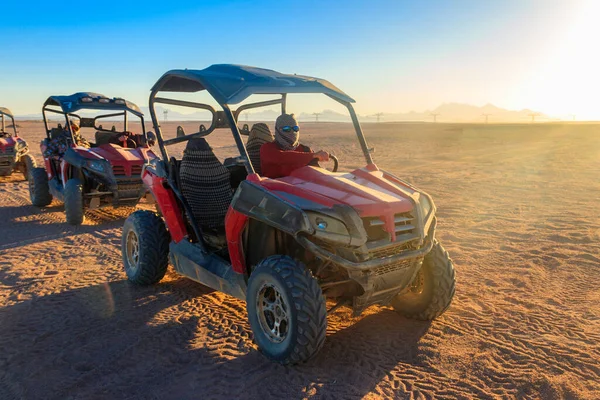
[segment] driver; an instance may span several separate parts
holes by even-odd
[[[329,161],[329,153],[323,151],[313,152],[309,147],[299,143],[299,126],[294,114],[282,114],[277,119],[275,125],[275,141],[270,143],[263,144],[260,149],[261,170],[264,177],[275,178],[287,176],[293,171],[299,168],[309,165],[313,165],[319,161]]]

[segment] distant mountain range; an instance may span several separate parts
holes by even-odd
[[[487,113],[489,123],[500,122],[531,122],[531,114],[536,114],[535,121],[556,121],[561,119],[550,117],[542,113],[526,109],[518,111],[505,109],[489,104],[480,107],[468,104],[456,103],[445,103],[432,110],[427,110],[422,112],[412,111],[404,113],[384,113],[378,117],[381,122],[408,121],[427,121],[432,122],[434,113],[438,122],[484,122]],[[210,119],[210,114],[206,111],[183,113],[168,109],[167,119],[171,121],[206,121]],[[280,113],[275,110],[269,109],[252,112],[242,113],[240,117],[240,124],[246,120],[253,121],[274,121]],[[321,122],[351,122],[350,116],[331,110],[323,110],[318,117]],[[300,112],[297,116],[299,121],[304,122],[316,121],[316,116],[311,113]],[[41,120],[41,114],[16,115],[17,120]],[[364,122],[377,122],[377,115],[359,115],[359,121]],[[164,108],[157,105],[156,110],[160,121],[164,119]],[[141,107],[148,121],[151,119],[148,107]]]

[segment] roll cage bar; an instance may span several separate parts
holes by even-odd
[[[48,121],[46,112],[61,114],[65,116],[65,128],[74,142],[73,133],[70,126],[69,119],[71,117],[79,119],[81,127],[87,127],[105,131],[95,124],[98,119],[120,116],[123,116],[124,126],[124,132],[127,131],[128,123],[128,112],[139,118],[142,125],[142,132],[145,139],[147,139],[147,135],[145,129],[143,114],[137,105],[122,98],[109,98],[101,94],[90,92],[79,92],[71,95],[56,95],[48,97],[43,106],[42,111],[47,137],[50,138],[50,134],[52,129],[48,127]],[[109,114],[99,115],[93,118],[80,117],[76,112],[81,110],[108,111],[114,111]]]
[[[16,138],[18,135],[16,128],[16,125],[13,114],[6,108],[0,107],[0,128],[2,133],[9,133],[6,130],[5,118],[11,118],[14,134]]]
[[[121,132],[115,132],[116,133],[125,133],[128,129],[128,114],[130,113],[139,118],[142,128],[142,133],[145,139],[148,139],[145,127],[143,114],[134,113],[126,109],[121,112],[99,115],[92,118],[83,117],[73,112],[71,113],[49,107],[56,107],[56,105],[45,104],[42,109],[44,124],[48,140],[51,138],[50,134],[53,128],[49,128],[46,112],[63,115],[65,118],[65,129],[68,131],[72,141],[75,141],[69,121],[69,118],[77,118],[80,122],[80,128],[93,128],[98,131],[102,131],[113,132],[112,130],[107,130],[96,124],[96,121],[100,119],[123,116],[124,130]],[[88,107],[81,107],[80,109],[101,111],[106,109],[104,108],[98,108],[92,106]]]
[[[153,87],[149,99],[149,109],[163,159],[168,162],[169,158],[166,146],[187,141],[191,139],[205,137],[218,128],[230,128],[237,147],[248,174],[254,174],[255,172],[246,150],[237,124],[240,113],[250,109],[280,104],[282,113],[286,112],[287,93],[317,93],[324,94],[343,105],[348,109],[367,164],[374,164],[354,108],[351,104],[354,100],[326,81],[316,78],[293,75],[285,75],[274,71],[242,66],[228,65],[215,65],[200,71],[188,70],[172,70],[163,75]],[[212,120],[209,128],[198,132],[165,140],[155,110],[155,103],[202,109],[211,112]],[[211,105],[156,96],[162,91],[185,93],[201,91],[205,89],[223,110],[216,111]],[[253,94],[269,94],[282,96],[277,99],[245,104],[232,111],[230,104],[238,103]],[[237,83],[240,88],[233,92],[224,94],[226,90],[231,90],[231,81],[237,79],[251,83]]]

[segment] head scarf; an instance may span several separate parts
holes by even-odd
[[[272,142],[274,141],[274,137],[269,128],[266,124],[262,123],[257,123],[252,126],[246,146],[247,151],[251,162],[256,172],[260,175],[262,171],[261,172],[260,157],[260,149],[263,144]]]
[[[72,130],[74,134],[78,133],[80,131],[80,127],[79,126],[75,121],[71,120],[70,121],[70,125]]]
[[[275,140],[276,142],[282,150],[295,150],[299,143],[299,133],[292,130],[288,132],[283,132],[281,129],[282,127],[287,126],[293,127],[298,125],[298,123],[294,115],[295,114],[282,114],[277,118],[275,126],[276,131],[275,136]]]

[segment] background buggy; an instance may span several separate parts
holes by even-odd
[[[29,154],[29,149],[27,143],[18,135],[17,128],[13,115],[9,109],[0,107],[0,176],[7,176],[16,171],[22,172],[26,180],[30,171],[36,167],[35,158]],[[6,119],[10,119],[12,123],[11,128],[6,125]]]
[[[143,166],[156,157],[150,148],[154,140],[154,134],[145,131],[143,114],[135,104],[120,98],[109,98],[101,94],[81,92],[68,96],[50,96],[42,108],[47,138],[41,142],[41,150],[44,155],[45,168],[37,168],[32,171],[30,182],[30,195],[32,203],[37,206],[47,206],[55,196],[65,203],[66,221],[71,224],[82,224],[84,217],[84,210],[110,204],[117,206],[134,206],[146,192],[141,180]],[[95,142],[89,143],[73,131],[70,120],[76,120],[82,129],[95,129]],[[134,134],[128,131],[128,115],[136,117],[141,125],[141,134]],[[122,118],[122,130],[115,127],[109,130],[105,129],[98,122],[109,121],[117,117]],[[56,127],[51,127],[48,113],[61,115],[64,119],[64,129],[60,123]],[[77,114],[77,112],[93,112],[95,117],[88,117]],[[60,150],[64,144],[64,153]]]

